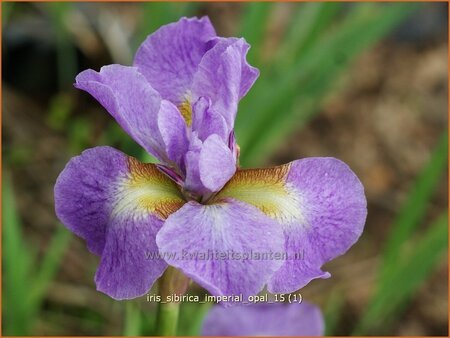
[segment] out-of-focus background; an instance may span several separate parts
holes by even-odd
[[[88,252],[83,241],[70,233],[58,222],[54,213],[53,186],[57,176],[71,157],[89,147],[108,144],[145,161],[149,158],[118,126],[102,107],[86,93],[74,89],[72,84],[77,73],[87,68],[99,69],[103,65],[113,63],[130,65],[135,51],[144,38],[163,24],[178,20],[182,16],[209,15],[220,36],[244,36],[252,46],[248,56],[250,62],[261,70],[260,78],[239,107],[236,127],[242,167],[270,166],[309,156],[334,156],[348,163],[364,183],[368,200],[368,218],[363,236],[347,254],[324,266],[332,275],[331,279],[314,281],[300,291],[305,299],[320,306],[325,315],[328,335],[448,335],[447,126],[448,77],[447,50],[447,3],[75,3],[2,3],[2,89],[3,220],[2,265],[3,335],[151,335],[154,331],[155,305],[144,298],[118,302],[96,291],[93,278],[99,258]],[[183,303],[178,334],[196,335],[209,306]],[[194,285],[189,293],[204,292]]]

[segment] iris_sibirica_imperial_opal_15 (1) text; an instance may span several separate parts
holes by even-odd
[[[320,270],[323,264],[344,253],[358,240],[364,227],[367,211],[363,186],[348,166],[339,160],[327,157],[305,158],[275,167],[263,169],[241,169],[238,164],[239,150],[233,131],[238,104],[259,76],[259,71],[247,63],[246,56],[250,47],[243,38],[218,37],[209,19],[203,18],[182,18],[177,22],[163,26],[147,37],[137,51],[132,66],[110,65],[102,67],[99,72],[90,69],[82,72],[76,77],[75,87],[91,94],[135,141],[158,160],[158,164],[143,163],[109,146],[94,147],[71,159],[59,176],[55,186],[55,207],[57,216],[68,229],[85,240],[90,251],[101,257],[95,277],[97,289],[115,299],[129,299],[144,295],[170,265],[214,295],[255,295],[265,287],[271,293],[287,293],[300,289],[313,279],[330,277],[330,273]],[[273,256],[268,253],[281,253],[282,258]]]

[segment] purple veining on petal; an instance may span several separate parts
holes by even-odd
[[[144,75],[152,86],[158,91],[163,98],[172,102],[178,106],[189,92],[194,75],[203,56],[213,44],[207,42],[217,35],[208,17],[202,17],[201,19],[193,18],[182,18],[177,22],[163,26],[149,36],[142,44],[139,48],[135,56],[134,63]]]
[[[118,300],[134,298],[145,294],[162,274],[167,267],[167,263],[157,257],[158,251],[155,241],[155,235],[164,222],[152,215],[139,218],[134,215],[123,215],[125,216],[112,219],[109,223],[105,246],[103,251],[98,269],[95,275],[95,280],[98,290]]]

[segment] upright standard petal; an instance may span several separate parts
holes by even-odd
[[[192,97],[195,99],[201,97],[207,97],[212,101],[211,109],[223,116],[228,126],[229,130],[233,129],[234,122],[237,110],[237,106],[240,99],[245,95],[256,80],[259,74],[258,70],[247,63],[246,56],[249,46],[244,39],[228,38],[217,38],[215,46],[206,52],[202,60],[194,77],[192,88]]]
[[[266,169],[239,170],[216,197],[215,201],[230,197],[254,205],[281,225],[284,230],[287,259],[283,265],[272,278],[268,286],[270,292],[292,292],[304,286],[312,279],[329,277],[329,273],[321,271],[321,266],[328,261],[346,252],[358,239],[362,232],[367,214],[366,201],[363,187],[357,177],[345,163],[333,158],[309,158],[292,162],[282,166]]]
[[[151,164],[143,164],[110,147],[97,147],[85,151],[79,156],[72,158],[58,178],[55,187],[55,207],[57,216],[67,228],[85,240],[90,251],[102,257],[95,278],[98,290],[103,292],[116,299],[126,299],[144,295],[154,282],[163,272],[168,264],[159,258],[155,238],[166,217],[182,206],[184,202],[175,184]]]
[[[116,120],[123,129],[139,144],[147,151],[162,161],[168,161],[167,157],[165,153],[165,145],[160,134],[158,127],[158,114],[161,108],[161,97],[150,85],[142,74],[134,67],[129,67],[118,65],[109,65],[101,68],[100,72],[96,72],[90,69],[82,72],[76,77],[75,87],[86,91],[99,101],[103,106]]]
[[[259,303],[243,306],[238,306],[227,308],[219,306],[213,307],[207,315],[203,323],[202,330],[202,336],[312,336],[324,336],[324,318],[319,308],[309,303],[303,302],[290,304],[280,303]]]
[[[194,18],[182,18],[177,22],[163,26],[145,40],[138,50],[135,56],[134,63],[145,76],[154,88],[161,94],[163,98],[172,102],[178,106],[188,99],[193,77],[202,58],[205,53],[212,45],[207,42],[217,35],[207,16],[200,19]]]
[[[214,205],[202,205],[193,201],[189,202],[176,212],[169,216],[164,225],[158,233],[156,240],[161,253],[166,256],[166,261],[171,265],[182,270],[185,274],[216,296],[231,295],[243,295],[244,299],[250,295],[257,294],[283,262],[281,255],[276,255],[283,247],[283,236],[282,231],[273,220],[266,216],[258,209],[248,204],[230,199]]]

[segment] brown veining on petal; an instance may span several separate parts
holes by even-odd
[[[244,169],[238,170],[232,178],[222,190],[223,191],[227,189],[227,186],[234,186],[240,184],[252,184],[265,185],[282,184],[285,180],[290,169],[291,165],[290,163],[287,164],[269,168],[255,169]]]
[[[148,213],[153,214],[165,220],[171,214],[180,208],[185,202],[177,185],[166,176],[158,170],[154,164],[150,164],[142,163],[135,158],[129,157],[128,162],[129,176],[122,182],[120,192],[116,195],[121,196],[116,203],[116,213],[123,212],[132,212],[135,214],[143,214]]]
[[[149,180],[153,182],[158,182],[162,181],[173,182],[168,180],[167,176],[163,174],[160,170],[157,169],[156,165],[149,163],[143,163],[133,157],[128,157],[128,166],[129,170],[133,177],[133,180],[137,181],[140,179],[145,179]]]
[[[286,180],[288,174],[291,167],[291,163],[271,168],[259,169],[250,169],[238,170],[234,176],[214,198],[211,202],[216,203],[228,198],[233,198],[254,205],[267,215],[273,218],[284,222],[302,218],[299,207],[301,203],[301,196],[291,187],[287,185]]]

